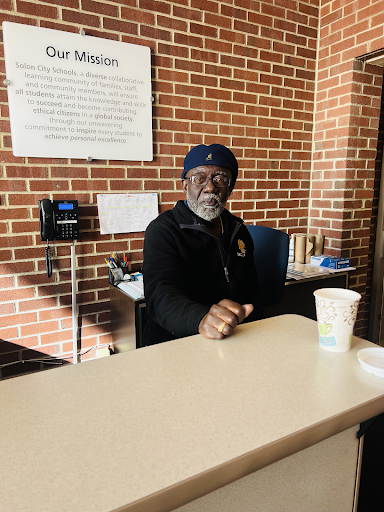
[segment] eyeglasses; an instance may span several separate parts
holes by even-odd
[[[223,188],[231,186],[231,179],[224,175],[216,175],[211,178],[205,175],[201,174],[197,174],[190,177],[183,177],[187,180],[190,180],[193,185],[202,187],[207,185],[211,180],[217,188]]]

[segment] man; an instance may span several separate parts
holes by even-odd
[[[147,323],[144,334],[144,344],[149,345],[199,333],[207,338],[220,339],[231,334],[236,325],[245,319],[254,320],[261,318],[260,291],[257,282],[257,275],[253,260],[253,242],[242,221],[225,209],[226,202],[234,187],[238,173],[237,159],[229,149],[219,144],[195,146],[186,156],[182,176],[182,187],[186,195],[186,201],[178,201],[173,209],[162,213],[148,226],[145,237],[143,269],[147,316]]]

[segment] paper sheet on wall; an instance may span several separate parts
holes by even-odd
[[[136,194],[101,194],[97,195],[98,214],[99,218],[101,234],[109,234],[135,232],[144,232],[150,222],[158,216],[158,197],[156,193],[138,193]]]

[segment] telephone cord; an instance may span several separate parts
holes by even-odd
[[[45,250],[46,267],[46,271],[49,279],[52,275],[52,259],[51,250],[47,240],[47,246]]]

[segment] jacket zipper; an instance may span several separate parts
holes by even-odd
[[[237,234],[241,224],[237,224],[235,229],[230,240],[228,254],[227,261],[225,265],[223,261],[224,270],[227,282],[230,283],[228,267],[229,267],[230,258],[232,243],[233,245],[233,241]],[[223,256],[222,259],[223,260]]]
[[[225,278],[230,285],[229,273],[228,269],[229,265],[229,261],[230,257],[232,244],[235,237],[240,228],[240,224],[237,224],[236,228],[232,234],[231,240],[229,242],[229,248],[228,252],[227,263],[224,262],[224,259],[220,244],[221,244],[220,240],[216,239],[219,245],[219,250],[224,270]]]
[[[230,240],[228,253],[227,262],[225,263],[221,246],[221,241],[218,239],[203,226],[199,225],[179,225],[183,229],[196,229],[205,233],[214,238],[217,242],[220,255],[226,280],[230,285],[230,279],[228,270],[230,257],[230,250],[234,239],[238,232],[240,228],[241,224],[237,224]]]

